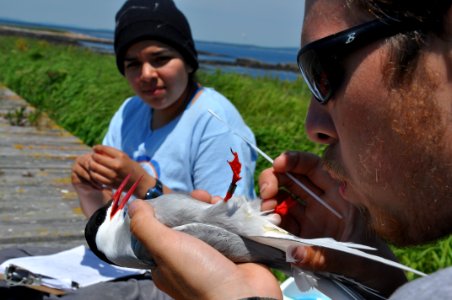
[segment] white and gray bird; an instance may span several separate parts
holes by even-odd
[[[272,268],[278,269],[291,274],[290,254],[292,247],[300,246],[314,246],[327,248],[363,257],[421,275],[425,274],[398,263],[363,251],[374,249],[367,246],[351,243],[338,242],[330,238],[304,239],[294,236],[271,222],[269,214],[260,211],[260,199],[249,200],[243,197],[233,197],[227,201],[221,201],[215,204],[204,203],[184,194],[166,194],[147,201],[153,206],[157,219],[168,227],[187,233],[204,241],[236,263],[253,262],[264,264]],[[92,215],[85,228],[85,237],[90,248],[98,257],[110,263],[125,267],[148,269],[155,265],[152,257],[134,236],[130,233],[130,221],[127,211],[127,203],[135,188],[136,183],[120,201],[121,194],[127,179],[121,185],[116,192],[112,201]],[[321,277],[330,276],[323,274],[315,274],[313,278]],[[312,274],[304,273],[304,282],[307,275],[310,279]],[[340,280],[341,276],[334,276],[335,280]],[[344,280],[349,284],[351,281]]]

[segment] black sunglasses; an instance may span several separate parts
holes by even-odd
[[[397,34],[415,30],[421,27],[419,23],[412,20],[399,21],[387,18],[388,19],[377,19],[348,29],[323,38],[308,44],[299,50],[297,57],[297,62],[302,75],[314,97],[322,104],[326,104],[340,86],[344,72],[342,62],[345,56],[349,55],[356,50],[380,39],[391,37]]]

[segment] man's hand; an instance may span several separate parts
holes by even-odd
[[[295,235],[307,238],[321,237],[331,237],[337,240],[350,240],[351,231],[354,229],[354,224],[355,218],[359,217],[358,210],[348,202],[341,198],[339,192],[339,183],[331,178],[327,172],[322,169],[320,158],[310,153],[294,152],[286,152],[275,159],[273,167],[265,170],[261,173],[259,180],[260,195],[263,200],[263,210],[271,209],[275,207],[277,203],[290,195],[288,192],[280,191],[280,187],[283,187],[304,202],[304,204],[298,204],[292,207],[285,216],[284,215],[280,225]],[[330,205],[341,214],[342,218],[336,216],[310,196],[294,182],[290,178],[285,175],[286,172],[290,173],[304,183],[307,187]]]
[[[251,263],[236,265],[207,244],[187,234],[173,230],[163,225],[155,218],[153,209],[149,204],[141,200],[136,200],[129,204],[130,227],[132,234],[142,243],[151,254],[157,265],[152,271],[153,280],[160,289],[177,299],[237,299],[255,296],[269,297],[278,299],[282,297],[278,282],[267,268],[260,265]]]
[[[288,196],[287,192],[281,192],[280,187],[284,187],[294,195],[302,199],[306,204],[297,204],[289,209],[287,214],[281,217],[280,226],[298,236],[305,238],[330,237],[340,241],[354,242],[368,245],[377,249],[374,254],[387,258],[395,260],[394,256],[387,245],[377,237],[369,227],[366,215],[341,197],[339,193],[339,183],[333,179],[329,175],[322,167],[320,158],[310,153],[296,152],[287,152],[275,159],[273,167],[262,172],[259,179],[260,193],[263,203],[263,210],[273,209],[282,200]],[[404,273],[400,270],[358,257],[329,250],[311,247],[297,247],[292,254],[297,261],[295,264],[307,270],[328,272],[342,274],[374,288],[387,295],[406,281]],[[299,187],[285,174],[287,171],[304,183],[314,192],[341,214],[342,218],[338,218]]]

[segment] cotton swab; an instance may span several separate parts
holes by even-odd
[[[291,174],[287,172],[285,174],[292,180],[301,188],[322,205],[339,218],[342,219],[341,213],[339,213],[332,207],[317,195],[313,192],[304,184]],[[232,127],[218,115],[210,109],[208,109],[209,113],[210,113],[216,118],[227,126],[232,133],[238,136],[248,144],[252,148],[256,151],[272,164],[273,164],[274,160],[245,137],[236,132]]]

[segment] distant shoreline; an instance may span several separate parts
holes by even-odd
[[[43,29],[34,29],[28,28],[18,27],[7,25],[0,25],[0,35],[7,35],[20,36],[31,37],[46,40],[50,42],[56,42],[72,44],[77,44],[80,42],[88,42],[104,44],[113,44],[112,40],[93,37],[87,35],[69,32],[45,30]]]
[[[0,35],[19,36],[35,38],[44,40],[55,43],[62,43],[85,47],[81,42],[85,42],[108,45],[113,45],[113,41],[111,39],[107,39],[95,37],[78,33],[63,31],[29,28],[7,25],[0,25]],[[231,66],[237,66],[249,68],[294,72],[298,72],[298,67],[294,64],[270,64],[251,59],[238,58],[233,61],[209,60],[200,60],[200,64]],[[201,51],[197,51],[201,54],[208,56],[217,56],[219,55]]]

